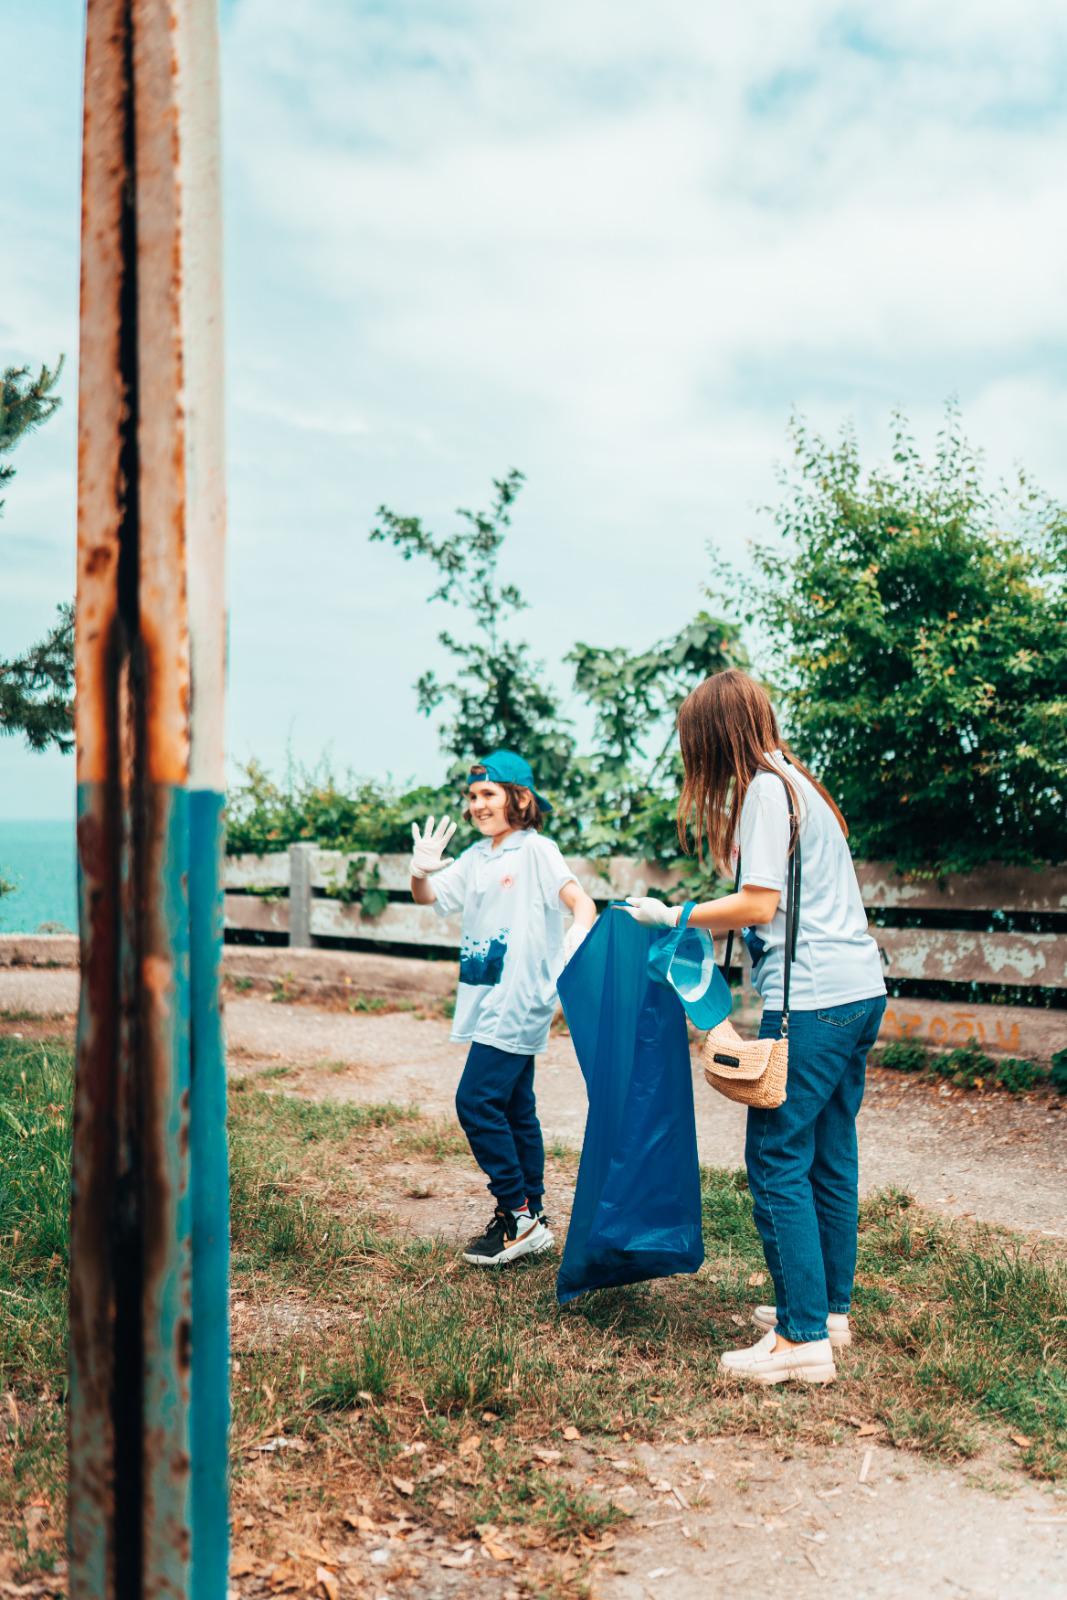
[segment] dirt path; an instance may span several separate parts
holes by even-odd
[[[823,1600],[835,1584],[853,1600],[914,1600],[918,1597],[972,1597],[976,1600],[1059,1599],[1067,1595],[1067,1521],[1063,1499],[1011,1476],[984,1469],[944,1469],[888,1448],[857,1441],[837,1449],[809,1450],[784,1460],[758,1441],[719,1438],[659,1448],[644,1445],[612,1450],[583,1464],[582,1487],[608,1495],[630,1513],[616,1558],[604,1567],[594,1590],[600,1600],[707,1600],[708,1595],[783,1593],[809,1600]]]
[[[940,1211],[1067,1239],[1067,1112],[1063,1103],[1043,1095],[1020,1101],[1003,1094],[984,1096],[911,1081],[895,1072],[872,1070],[860,1124],[862,1185],[865,1191],[895,1185]],[[463,1060],[463,1048],[449,1043],[447,1023],[406,1013],[360,1015],[303,1004],[278,1004],[257,996],[235,995],[226,1004],[230,1062],[236,1073],[289,1064],[300,1069],[285,1086],[316,1097],[418,1103],[427,1112],[448,1116]],[[538,1064],[538,1101],[547,1141],[581,1145],[587,1101],[569,1038],[555,1036]],[[69,1017],[77,1002],[77,976],[66,970],[0,969],[0,1011]],[[737,1166],[743,1164],[744,1111],[708,1091],[694,1063],[694,1084],[700,1156],[708,1166]]]
[[[1067,1116],[1046,1096],[1023,1102],[1001,1095],[984,1097],[913,1082],[890,1071],[872,1071],[860,1123],[862,1184],[866,1191],[894,1184],[944,1212],[1067,1239]],[[316,1097],[416,1102],[428,1112],[450,1116],[464,1052],[448,1041],[446,1023],[405,1014],[365,1017],[273,1004],[255,997],[230,1001],[227,1023],[232,1063],[237,1071],[285,1063],[301,1068],[286,1086]],[[537,1093],[546,1140],[580,1146],[587,1112],[584,1085],[568,1037],[556,1037],[538,1063]],[[694,1088],[700,1157],[709,1166],[743,1165],[744,1111],[708,1090],[694,1062]],[[322,1063],[346,1063],[346,1070],[323,1070]]]

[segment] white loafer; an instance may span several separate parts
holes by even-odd
[[[776,1332],[771,1328],[756,1345],[746,1349],[724,1352],[720,1358],[720,1367],[726,1374],[765,1385],[770,1385],[790,1380],[820,1384],[833,1382],[837,1374],[832,1347],[828,1339],[776,1349]]]
[[[852,1341],[848,1315],[831,1313],[827,1317],[829,1343],[836,1349],[848,1346]],[[752,1318],[754,1325],[763,1331],[776,1328],[777,1324],[776,1306],[759,1305],[754,1308]]]

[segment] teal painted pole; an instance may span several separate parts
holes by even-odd
[[[221,191],[219,151],[219,55],[214,0],[185,6],[185,81],[181,123],[186,182],[183,188],[185,256],[184,289],[187,337],[184,353],[185,388],[189,422],[186,457],[187,531],[187,593],[193,690],[189,774],[190,799],[191,1053],[190,1140],[193,1329],[191,1386],[192,1514],[191,1600],[226,1600],[229,1540],[228,1494],[229,1394],[229,1201],[225,1060],[220,986],[223,927],[222,870],[224,819],[225,589],[225,478],[222,352]]]
[[[192,1072],[190,1101],[192,1192],[193,1285],[192,1410],[191,1414],[193,1553],[191,1592],[194,1600],[225,1600],[228,1560],[229,1319],[229,1204],[225,1064],[219,1000],[222,923],[221,864],[223,845],[223,795],[201,790],[190,795],[190,873]]]

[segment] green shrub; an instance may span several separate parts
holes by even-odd
[[[982,1051],[976,1040],[972,1038],[964,1045],[956,1048],[936,1058],[934,1064],[935,1070],[941,1075],[949,1078],[956,1086],[969,1088],[980,1087],[996,1076],[996,1063],[989,1055]]]
[[[1024,1058],[1006,1058],[997,1065],[996,1080],[999,1085],[1010,1092],[1016,1094],[1026,1093],[1043,1081],[1047,1075],[1044,1070],[1032,1061]]]
[[[783,543],[754,545],[755,583],[748,574],[741,590],[765,643],[766,661],[778,682],[777,706],[804,761],[813,767],[849,820],[853,852],[861,858],[894,861],[899,869],[969,870],[989,860],[1058,861],[1067,855],[1067,592],[1063,579],[1067,514],[1021,473],[1006,486],[985,485],[981,459],[965,440],[956,410],[950,406],[932,458],[925,461],[902,418],[893,423],[890,464],[867,470],[853,432],[829,443],[795,422],[793,463],[773,515]]]
[[[1054,1053],[1051,1059],[1050,1081],[1052,1085],[1058,1092],[1067,1094],[1067,1049],[1063,1049]]]
[[[875,1065],[907,1073],[923,1072],[929,1069],[931,1062],[930,1053],[925,1046],[915,1040],[896,1040],[887,1044],[872,1057]]]

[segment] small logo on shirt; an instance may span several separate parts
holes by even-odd
[[[504,875],[499,881],[499,885],[502,890],[509,890],[513,888],[516,880],[510,875]]]

